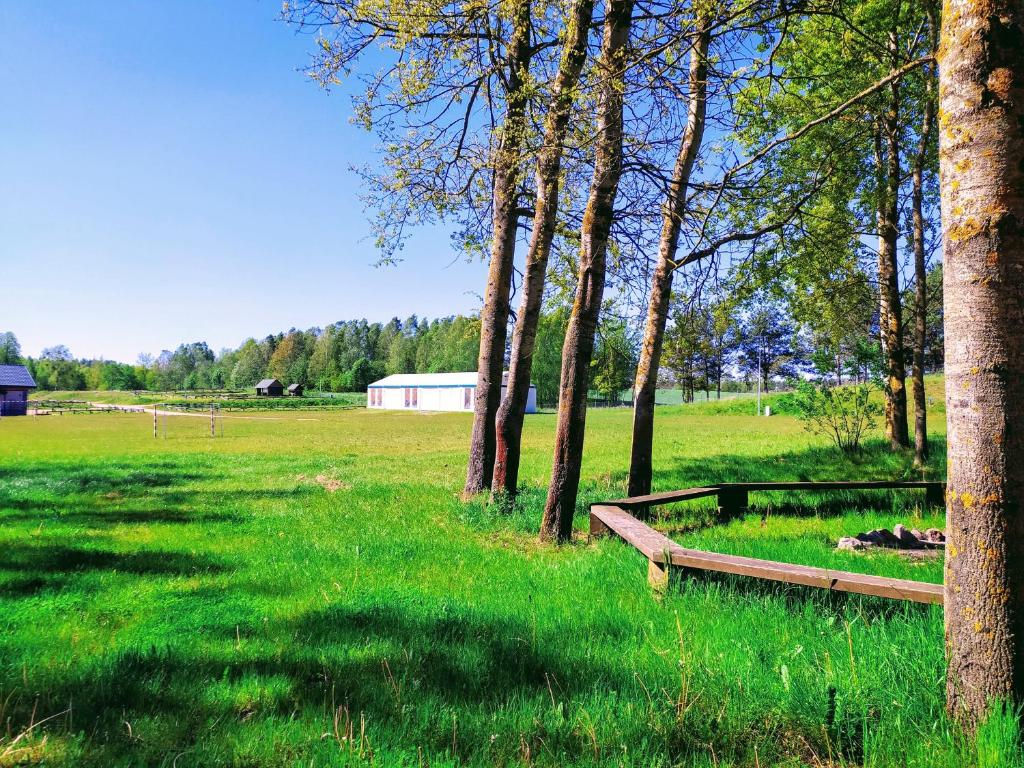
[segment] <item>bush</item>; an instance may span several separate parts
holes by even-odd
[[[861,440],[865,433],[876,426],[876,418],[881,412],[881,407],[871,396],[873,390],[877,389],[877,384],[862,384],[842,386],[833,386],[823,383],[801,382],[791,397],[798,417],[810,432],[829,436],[844,453],[851,454],[859,452],[861,448]]]

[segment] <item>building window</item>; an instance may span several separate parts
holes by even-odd
[[[469,410],[472,406],[472,396],[473,388],[467,386],[464,390],[464,409]]]
[[[418,387],[412,387],[412,407],[417,409],[418,405]]]
[[[410,405],[410,388],[406,387],[404,390],[404,407],[409,409]]]

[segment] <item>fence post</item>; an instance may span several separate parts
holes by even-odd
[[[945,507],[945,484],[940,482],[934,482],[926,486],[926,496],[925,501],[926,505]]]
[[[720,520],[727,521],[746,514],[748,507],[748,493],[746,489],[723,488],[718,491],[718,511]]]

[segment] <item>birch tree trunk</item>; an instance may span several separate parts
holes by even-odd
[[[886,434],[893,450],[909,447],[902,313],[898,269],[898,220],[901,165],[899,155],[899,95],[900,83],[896,81],[890,85],[892,95],[887,113],[881,118],[876,139],[876,164],[880,180],[877,205],[879,306],[880,310],[880,337],[883,354]],[[884,153],[880,146],[884,143]]]
[[[915,270],[915,332],[913,350],[912,382],[914,406],[915,464],[924,467],[928,457],[926,400],[924,383],[925,351],[927,332],[927,280],[923,204],[924,197],[923,176],[930,138],[933,117],[932,92],[929,88],[922,118],[918,149],[912,172],[912,207],[913,247]]]
[[[923,109],[917,149],[912,172],[912,234],[915,272],[915,314],[912,377],[912,386],[914,401],[914,423],[915,465],[922,468],[928,459],[927,427],[927,407],[924,383],[925,359],[925,349],[927,341],[927,269],[925,249],[924,190],[924,172],[930,147],[934,117],[934,72],[927,67],[923,72],[925,83],[925,101]],[[937,49],[938,21],[934,3],[926,0],[926,12],[931,34],[931,49]]]
[[[701,145],[705,126],[707,83],[707,54],[710,41],[710,32],[707,17],[699,17],[691,49],[688,85],[689,98],[686,128],[679,149],[663,212],[663,222],[660,237],[658,259],[652,279],[649,305],[634,386],[634,405],[631,459],[628,483],[628,497],[650,494],[652,478],[652,456],[656,391],[665,330],[671,298],[671,291],[679,239],[690,176]]]
[[[495,418],[501,399],[511,282],[518,222],[518,191],[521,156],[526,130],[526,86],[530,55],[530,3],[526,0],[516,0],[512,6],[512,37],[509,46],[507,105],[501,139],[494,161],[492,200],[493,211],[491,252],[484,305],[482,310],[477,384],[475,389],[474,418],[464,494],[475,494],[491,486],[495,451]]]
[[[945,614],[948,660],[947,697],[949,712],[970,730],[997,699],[1024,701],[1024,163],[1024,2],[1020,0],[946,0],[939,51],[940,77],[939,135],[944,255],[944,303],[946,330],[946,394],[948,439],[947,544],[945,579]]]
[[[496,423],[496,452],[492,490],[496,493],[515,494],[518,484],[523,422],[529,394],[533,359],[547,267],[557,221],[560,174],[565,139],[580,77],[586,58],[588,36],[594,8],[594,0],[579,0],[573,7],[566,24],[564,43],[557,74],[553,83],[550,104],[545,120],[543,145],[537,162],[536,177],[537,190],[531,239],[527,256],[522,290],[523,294],[513,336],[507,394],[499,407]]]
[[[541,540],[568,541],[571,537],[582,460],[590,366],[605,280],[606,255],[618,185],[622,169],[623,117],[623,92],[626,51],[632,19],[633,0],[607,0],[601,52],[597,70],[601,79],[599,98],[593,178],[582,223],[577,288],[563,347],[558,419],[556,431],[552,476],[540,530]]]

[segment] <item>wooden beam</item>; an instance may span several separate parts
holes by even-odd
[[[634,517],[623,509],[610,505],[593,505],[590,510],[590,527],[591,535],[597,537],[610,531],[635,547],[649,559],[661,558],[659,562],[669,562],[661,555],[666,551],[670,552],[674,549],[683,550],[675,542]]]
[[[754,491],[817,491],[840,490],[928,489],[945,484],[937,481],[784,481],[782,482],[759,482],[725,483],[718,484],[718,488]]]
[[[927,504],[942,504],[946,483],[938,481],[790,481],[785,482],[758,482],[724,483],[624,498],[603,503],[625,509],[638,509],[680,501],[718,495],[721,503],[723,494],[739,500],[742,494],[753,491],[802,491],[806,492],[848,490],[874,490],[925,489]]]
[[[667,565],[746,576],[824,589],[935,604],[943,603],[943,585],[832,570],[683,548],[672,540],[633,517],[625,510],[612,505],[592,505],[591,510],[591,534],[596,537],[611,531],[645,555],[653,565],[649,565],[649,579],[660,584],[667,579]]]
[[[608,505],[629,509],[653,505],[667,504],[679,501],[707,497],[718,494],[718,486],[692,488],[633,497],[605,502]]]
[[[818,568],[738,556],[721,554],[681,548],[670,553],[671,565],[752,577],[825,589],[940,605],[943,601],[943,585]]]

